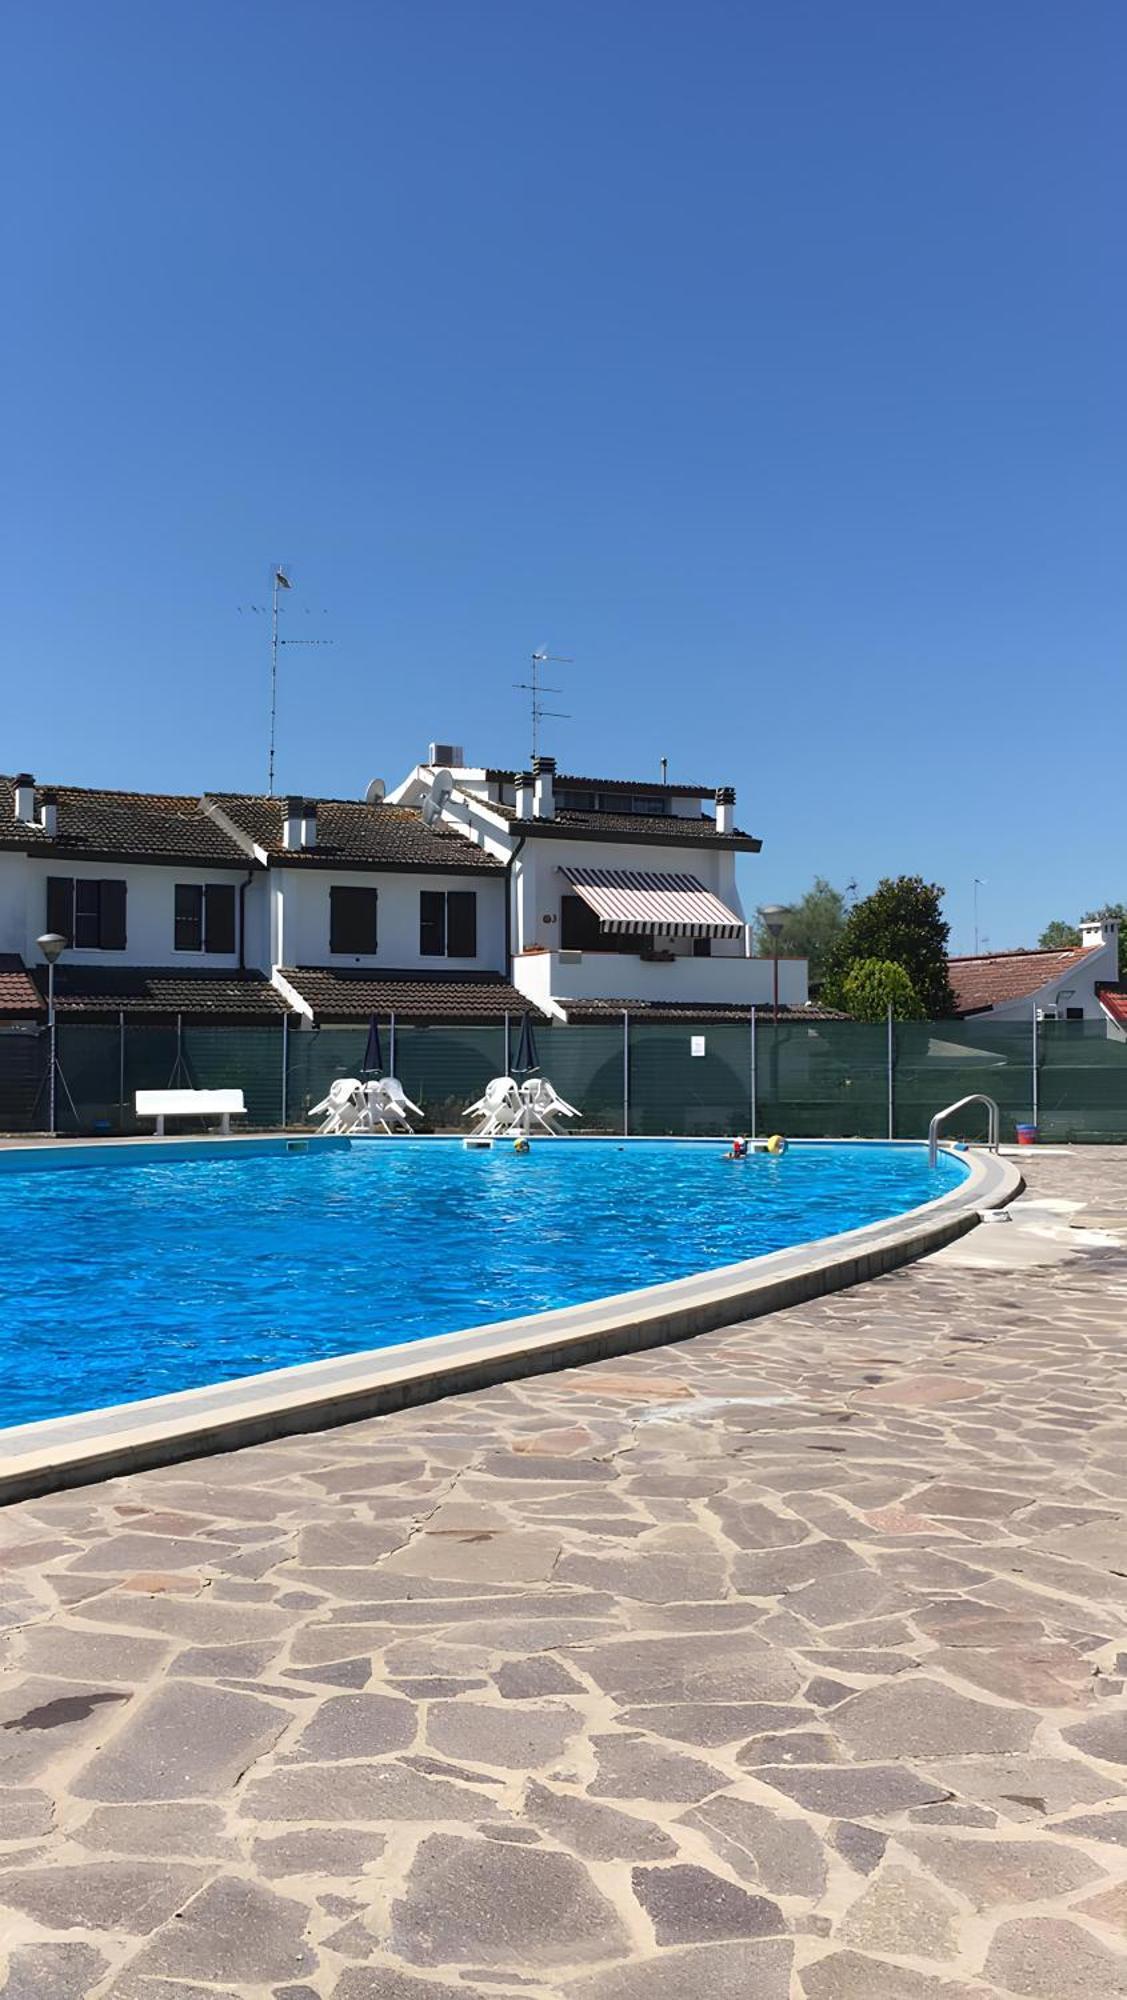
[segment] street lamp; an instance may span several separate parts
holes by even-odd
[[[778,941],[783,928],[785,918],[789,913],[787,906],[770,904],[760,907],[759,914],[772,940],[773,972],[773,1024],[778,1025],[779,1001]]]
[[[49,1131],[51,1137],[56,1137],[56,1078],[57,1074],[56,1025],[54,990],[55,968],[56,962],[67,947],[67,939],[59,933],[49,932],[37,938],[37,945],[47,963],[48,971],[48,1021],[50,1044],[49,1115]]]

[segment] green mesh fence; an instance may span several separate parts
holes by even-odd
[[[1032,1121],[1032,1023],[970,1020],[896,1024],[895,1032],[895,1078],[896,1136],[923,1137],[934,1112],[972,1093],[985,1093],[1000,1106],[1002,1140],[1012,1141],[1016,1125]],[[987,1114],[984,1107],[973,1107],[945,1129],[945,1136],[985,1137]]]
[[[1038,1123],[1042,1139],[1127,1143],[1127,1043],[1109,1037],[1101,1022],[1042,1023],[1039,1028]]]
[[[534,1033],[537,1068],[582,1115],[574,1131],[684,1136],[778,1131],[793,1137],[886,1137],[890,1126],[887,1027],[838,1022],[757,1022],[754,1044],[749,1024],[693,1025],[630,1019],[627,1042],[621,1015],[593,1025],[538,1024]],[[284,1120],[300,1128],[336,1077],[360,1074],[369,1038],[366,1025],[312,1030],[269,1025],[90,1023],[61,1019],[56,1123],[62,1132],[134,1132],[133,1095],[140,1088],[241,1086],[248,1106],[247,1128],[277,1128]],[[1001,1107],[1003,1139],[1034,1116],[1033,1023],[970,1020],[896,1024],[892,1040],[893,1130],[897,1138],[923,1137],[934,1111],[974,1092],[986,1093]],[[1048,1022],[1037,1024],[1036,1116],[1042,1139],[1127,1143],[1127,1045],[1098,1022]],[[506,1030],[499,1024],[396,1026],[393,1065],[409,1096],[423,1107],[429,1130],[465,1131],[464,1110],[506,1066]],[[0,1129],[15,1132],[47,1128],[47,1036],[44,1030],[0,1029]],[[947,1129],[975,1140],[985,1133],[985,1113],[975,1107]],[[384,1069],[393,1067],[390,1025],[380,1023]],[[515,1014],[509,1025],[508,1052],[515,1061],[520,1024]]]

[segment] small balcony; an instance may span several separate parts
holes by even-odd
[[[571,1003],[598,1000],[659,1002],[709,1006],[771,1006],[773,998],[773,959],[736,956],[697,957],[692,955],[646,956],[613,951],[539,950],[517,954],[513,960],[513,984],[543,1011],[559,1015]],[[804,1005],[808,997],[808,965],[805,959],[779,959],[779,1005],[791,1007]]]

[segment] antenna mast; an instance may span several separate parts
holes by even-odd
[[[529,682],[513,683],[515,687],[531,694],[531,757],[534,765],[540,753],[540,724],[545,717],[569,719],[567,712],[549,710],[543,705],[542,698],[543,693],[559,693],[560,689],[540,682],[540,670],[544,663],[571,663],[571,656],[553,656],[542,647],[531,654],[531,678]]]
[[[268,759],[268,796],[274,797],[276,734],[278,650],[280,646],[306,645],[315,646],[333,645],[333,639],[320,639],[282,638],[279,632],[279,592],[293,587],[283,565],[275,565],[272,574],[270,719]],[[262,607],[251,605],[251,611],[259,611]]]

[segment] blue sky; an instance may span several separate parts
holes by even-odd
[[[752,900],[787,900],[820,871],[840,883],[913,870],[946,884],[955,947],[969,949],[973,876],[983,876],[982,927],[996,948],[1033,941],[1044,920],[1127,894],[1127,861],[1112,835],[1122,775],[1127,669],[1123,67],[1127,22],[1120,0],[771,0],[392,0],[195,0],[194,6],[9,0],[0,101],[7,207],[2,233],[4,767],[71,782],[185,790],[263,786],[268,682],[267,578],[276,559],[293,565],[288,631],[334,642],[283,654],[278,787],[352,796],[376,773],[392,781],[439,735],[484,761],[524,761],[528,726],[519,680],[535,645],[574,657],[547,745],[573,771],[673,776],[738,786],[740,821],[765,840],[744,881]]]

